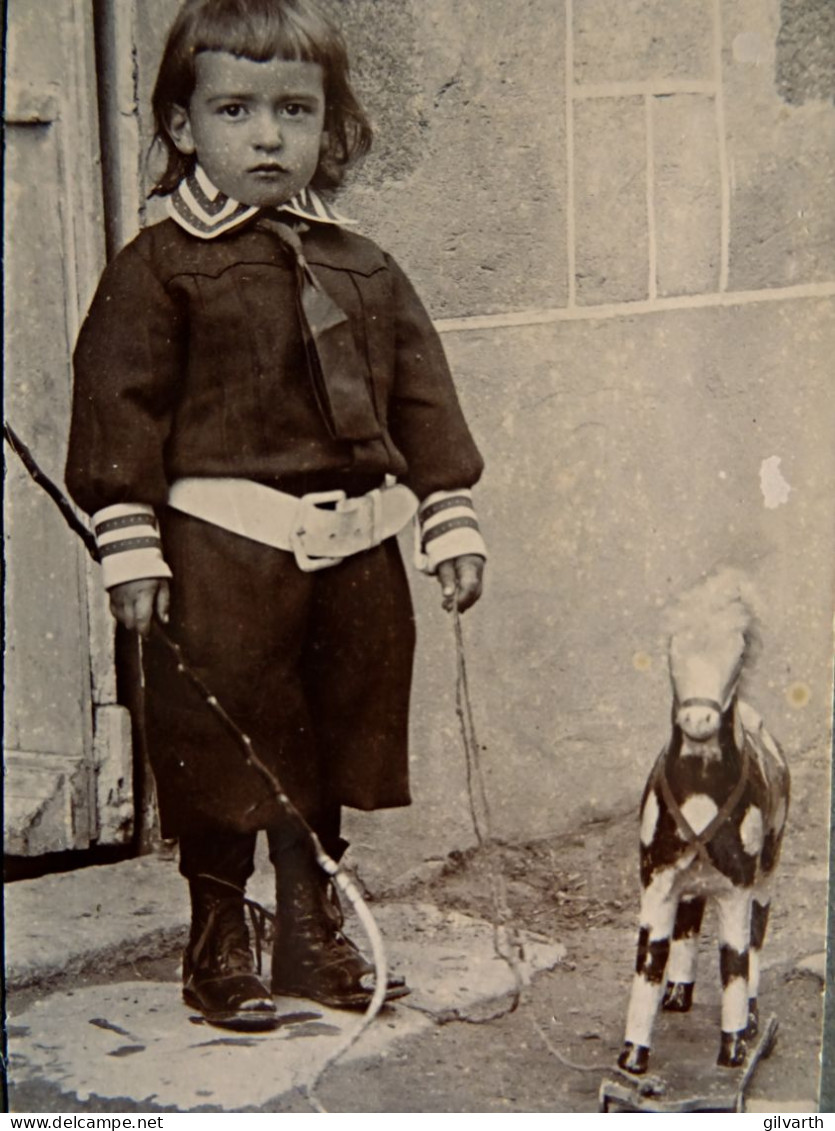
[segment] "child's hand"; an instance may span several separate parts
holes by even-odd
[[[152,620],[155,613],[162,623],[167,623],[170,597],[169,583],[166,579],[153,578],[126,582],[115,586],[109,591],[111,612],[124,627],[130,630],[136,629],[143,637],[148,637]]]
[[[456,602],[458,611],[462,613],[472,606],[481,597],[485,559],[479,555],[467,554],[440,563],[437,570],[437,576],[442,588],[443,608],[451,612]]]

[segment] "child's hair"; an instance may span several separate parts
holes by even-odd
[[[164,172],[156,181],[150,195],[169,195],[194,166],[195,156],[181,154],[172,141],[167,127],[173,106],[188,108],[196,84],[195,59],[200,52],[222,51],[260,63],[276,58],[321,64],[323,71],[327,141],[311,184],[316,190],[338,187],[349,164],[370,149],[372,134],[370,123],[350,84],[347,51],[339,30],[313,0],[186,0],[172,27],[163,54],[152,98],[155,132],[152,150],[163,148],[168,162]]]

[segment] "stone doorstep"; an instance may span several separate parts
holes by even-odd
[[[4,749],[4,852],[13,855],[34,855],[89,847],[89,827],[88,764],[76,756]]]

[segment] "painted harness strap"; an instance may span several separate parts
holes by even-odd
[[[747,736],[742,751],[742,764],[739,780],[714,817],[700,833],[696,833],[685,817],[672,792],[666,773],[666,756],[669,748],[664,749],[656,764],[655,777],[665,804],[672,815],[682,838],[689,845],[694,847],[700,858],[708,865],[713,866],[706,848],[718,831],[727,821],[739,802],[748,783],[750,760]]]

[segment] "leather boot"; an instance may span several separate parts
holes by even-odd
[[[201,876],[190,881],[192,908],[191,932],[183,963],[183,999],[189,1007],[198,1010],[212,1025],[237,1030],[256,1030],[273,1028],[277,1020],[276,1010],[269,991],[256,975],[245,917],[243,892],[232,884],[206,876]]]
[[[370,1001],[375,987],[375,971],[353,942],[342,933],[343,917],[336,891],[328,876],[320,869],[308,845],[297,845],[283,850],[280,856],[277,893],[277,915],[272,964],[272,990],[274,994],[306,998],[337,1009],[365,1009]],[[406,996],[410,991],[402,977],[389,976],[384,1000],[391,1001]]]

